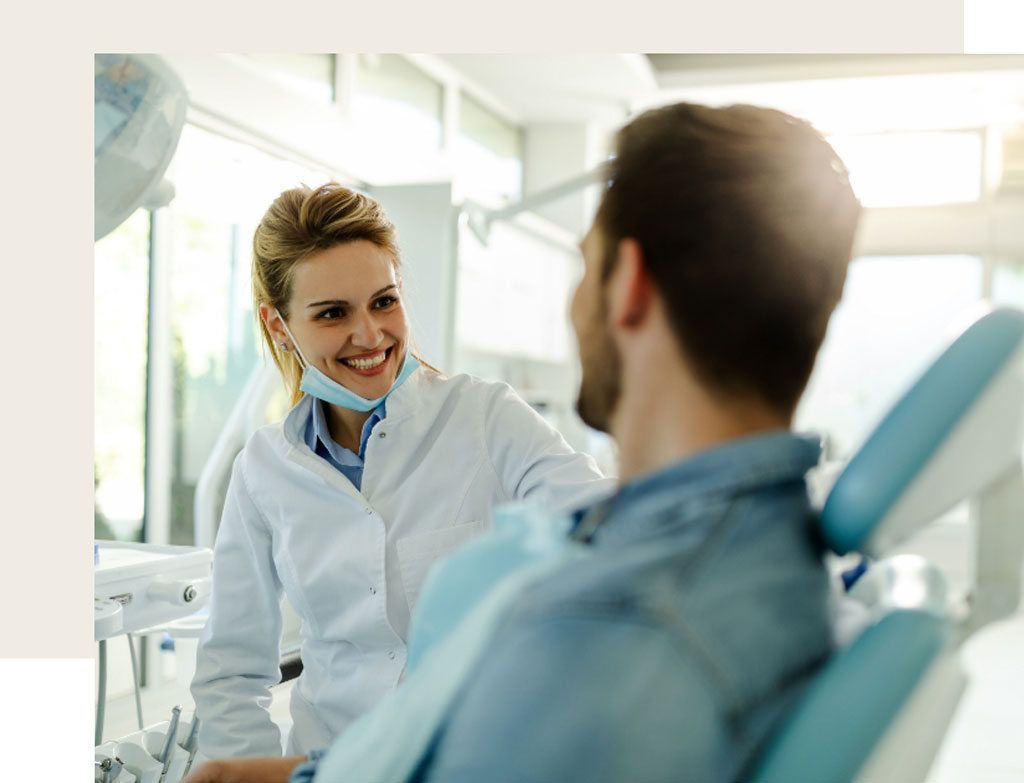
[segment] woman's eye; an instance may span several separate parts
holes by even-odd
[[[376,300],[376,307],[379,309],[383,309],[391,306],[397,302],[397,298],[390,296],[386,296]]]
[[[345,313],[343,308],[339,307],[333,307],[322,311],[317,318],[328,320],[334,320],[343,317]]]

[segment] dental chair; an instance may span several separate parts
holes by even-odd
[[[958,662],[961,644],[981,627],[1012,614],[1019,602],[1024,551],[1024,313],[1012,309],[992,310],[969,326],[894,406],[836,480],[821,512],[821,526],[827,545],[837,554],[861,553],[871,564],[848,594],[869,607],[867,626],[831,659],[816,676],[764,750],[750,777],[756,783],[924,780],[967,682]],[[970,501],[974,549],[972,585],[962,600],[947,595],[944,577],[934,565],[915,555],[885,555],[963,500]]]

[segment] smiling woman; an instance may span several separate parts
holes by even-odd
[[[464,375],[446,376],[415,357],[403,296],[396,231],[377,201],[332,182],[317,189],[302,187],[285,191],[274,201],[253,233],[253,303],[265,341],[283,377],[293,405],[284,422],[257,431],[236,461],[216,542],[210,616],[201,641],[192,690],[202,724],[199,749],[208,757],[280,754],[280,736],[267,711],[269,687],[279,681],[280,600],[284,594],[302,619],[302,673],[292,688],[290,754],[326,746],[352,720],[375,705],[403,675],[409,618],[428,570],[439,559],[490,524],[492,505],[511,500],[537,500],[562,509],[584,505],[612,488],[590,457],[573,452],[560,435],[507,386]]]
[[[413,361],[407,362],[409,321],[401,299],[395,261],[389,252],[367,240],[357,240],[314,253],[296,266],[292,276],[291,296],[279,306],[264,302],[259,304],[260,315],[279,351],[296,355],[304,371],[301,388],[292,390],[293,400],[300,391],[310,392],[314,379],[320,389],[336,389],[328,398],[327,417],[331,437],[346,448],[358,452],[360,432],[370,412],[394,386],[403,368],[415,369]],[[354,399],[359,405],[344,407]]]

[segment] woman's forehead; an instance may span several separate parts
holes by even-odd
[[[388,251],[366,240],[361,240],[336,246],[313,254],[297,264],[293,273],[292,294],[296,299],[305,300],[330,298],[335,300],[358,301],[368,298],[389,285],[397,285],[398,280],[395,265]]]

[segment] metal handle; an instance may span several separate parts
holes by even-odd
[[[196,714],[193,719],[187,738],[181,747],[189,753],[188,758],[181,777],[183,777],[187,774],[191,767],[197,752],[198,742],[198,732],[200,721]]]
[[[159,782],[162,783],[166,775],[171,762],[176,735],[181,712],[181,705],[172,708],[172,716],[168,727],[166,739],[162,753],[158,760],[162,762],[162,768]]]

